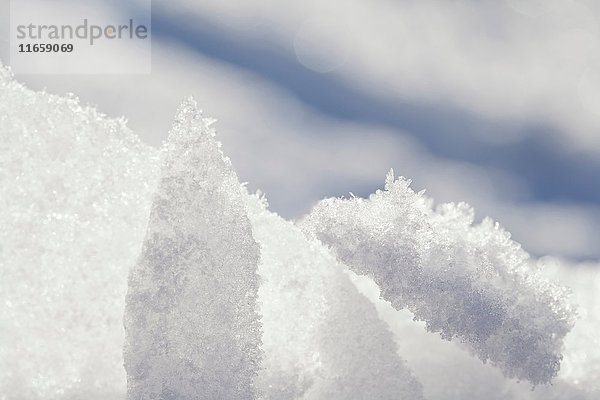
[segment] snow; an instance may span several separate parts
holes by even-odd
[[[422,399],[421,387],[397,353],[397,348],[387,324],[380,320],[373,304],[357,290],[334,255],[318,241],[306,238],[297,226],[266,210],[266,200],[253,196],[247,196],[248,210],[255,238],[261,245],[261,262],[259,268],[262,284],[259,290],[263,328],[264,369],[258,376],[266,398],[275,399]]]
[[[534,261],[491,219],[473,225],[473,212],[466,204],[432,206],[432,200],[410,189],[408,180],[388,178],[386,188],[367,199],[326,199],[297,225],[270,212],[263,197],[248,194],[215,139],[211,121],[203,117],[192,100],[186,100],[179,109],[169,139],[160,152],[142,144],[121,120],[111,119],[92,108],[82,106],[74,96],[61,97],[29,90],[15,81],[9,71],[0,64],[0,225],[0,346],[0,399],[139,399],[145,398],[387,399],[597,399],[600,392],[600,355],[597,335],[600,319],[596,293],[600,288],[597,264],[581,265],[546,258]],[[552,281],[571,286],[579,317],[566,300],[567,291]]]
[[[92,108],[82,106],[75,97],[59,97],[42,92],[36,93],[14,81],[9,71],[0,64],[0,226],[0,399],[46,400],[72,398],[99,399],[118,398],[124,394],[125,378],[122,367],[123,334],[122,321],[127,272],[139,253],[157,173],[155,165],[156,151],[142,144],[121,120],[110,119]]]
[[[159,186],[153,200],[151,213],[141,255],[130,273],[125,312],[126,343],[124,352],[128,381],[128,399],[256,399],[253,381],[259,370],[261,334],[256,305],[258,282],[257,268],[260,252],[254,239],[242,199],[241,187],[228,159],[224,158],[209,126],[210,121],[201,117],[194,100],[189,99],[180,106],[166,147]]]
[[[580,389],[595,392],[597,397],[600,398],[600,338],[598,334],[600,327],[600,282],[600,264],[594,263],[586,263],[574,264],[564,260],[559,260],[549,257],[538,260],[544,274],[569,286],[572,290],[572,300],[577,306],[577,318],[575,326],[565,339],[564,358],[561,364],[561,370],[559,376],[571,382]]]
[[[528,256],[499,226],[489,219],[472,226],[474,211],[465,204],[444,204],[433,210],[431,200],[409,188],[410,181],[401,178],[395,181],[391,171],[387,178],[385,191],[379,191],[367,199],[326,199],[319,203],[301,224],[302,228],[333,248],[340,260],[357,273],[371,276],[381,289],[382,297],[399,310],[406,307],[415,314],[415,319],[425,321],[429,332],[439,332],[442,338],[462,340],[484,362],[489,360],[501,369],[507,377],[529,380],[533,384],[548,383],[559,371],[563,339],[571,327],[572,314],[564,298],[564,289],[553,285],[537,274]]]

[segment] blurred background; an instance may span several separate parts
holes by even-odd
[[[323,196],[366,196],[381,187],[388,169],[413,180],[413,189],[423,190],[437,202],[464,201],[474,206],[478,220],[488,215],[501,223],[533,256],[554,255],[576,260],[600,260],[600,3],[589,0],[457,0],[453,1],[355,0],[305,0],[298,2],[268,0],[196,1],[152,1],[152,73],[148,75],[17,75],[17,79],[32,88],[59,94],[75,93],[85,105],[93,105],[112,117],[126,116],[130,127],[147,143],[158,147],[167,136],[178,102],[192,94],[208,116],[217,119],[218,137],[242,181],[252,190],[260,189],[266,193],[272,210],[288,218],[298,218]],[[96,12],[116,16],[140,14],[146,2],[96,1]],[[1,0],[0,59],[8,65],[8,0]],[[118,54],[105,62],[120,62]]]

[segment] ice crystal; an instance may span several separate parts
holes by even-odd
[[[194,101],[190,99],[181,105],[167,143],[160,182],[154,198],[141,256],[130,274],[125,313],[126,343],[124,352],[128,381],[128,399],[252,399],[256,397],[253,381],[258,371],[260,359],[260,326],[256,308],[259,248],[253,237],[242,199],[241,187],[228,159],[223,157],[208,120],[202,118]]]
[[[163,154],[141,143],[123,124],[79,103],[74,96],[61,97],[29,90],[15,81],[9,71],[0,65],[0,272],[0,399],[124,399],[128,388],[130,399],[226,398],[231,399],[481,399],[598,399],[598,302],[594,300],[599,286],[598,265],[577,266],[543,260],[537,264],[491,219],[473,225],[473,212],[466,204],[433,206],[431,200],[409,189],[409,181],[389,177],[385,189],[367,199],[326,199],[298,226],[268,211],[265,202],[245,192],[215,139],[213,131],[190,99],[181,106]],[[572,285],[581,312],[575,328],[566,336],[561,371],[549,386],[507,380],[502,374],[536,383],[548,382],[558,371],[563,340],[571,325],[571,310],[564,303],[564,290],[547,282],[540,272]],[[426,333],[403,307],[451,343]],[[485,366],[464,351],[464,345],[481,359],[499,367]],[[126,314],[123,321],[128,271],[130,275]],[[356,277],[345,269],[374,278]]]
[[[534,384],[549,382],[559,371],[563,338],[571,327],[570,311],[563,301],[563,290],[550,284],[539,276],[527,254],[499,226],[488,219],[473,226],[473,210],[465,204],[444,204],[433,210],[431,200],[409,188],[410,181],[402,179],[395,180],[391,171],[384,191],[378,191],[368,199],[328,199],[321,201],[301,224],[304,230],[313,234],[335,251],[340,260],[357,273],[371,276],[380,287],[382,296],[397,309],[407,308],[414,313],[415,319],[425,321],[430,332],[440,332],[444,339],[456,338],[465,343],[483,361],[489,360],[508,376],[528,380]]]
[[[122,315],[126,290],[126,274],[138,254],[143,236],[156,174],[154,150],[141,144],[120,120],[109,119],[92,108],[82,107],[75,97],[61,97],[30,90],[14,81],[9,71],[0,64],[0,185],[2,189],[0,217],[0,399],[44,399],[71,398],[104,399],[124,395],[125,382],[122,363],[123,330]]]

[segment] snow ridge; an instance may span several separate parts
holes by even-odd
[[[388,175],[384,191],[378,191],[369,198],[331,199],[322,200],[300,224],[303,229],[331,247],[340,259],[356,273],[371,276],[380,287],[382,296],[398,310],[406,307],[415,314],[415,319],[425,321],[430,332],[440,332],[443,338],[461,340],[484,362],[489,360],[503,371],[506,376],[529,380],[534,385],[548,382],[559,372],[562,342],[572,325],[572,313],[564,300],[565,290],[549,283],[537,273],[530,258],[509,235],[490,219],[473,226],[474,211],[465,204],[443,204],[434,210],[430,199],[410,189],[410,181],[402,178],[395,180],[392,171]]]

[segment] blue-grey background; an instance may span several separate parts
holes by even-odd
[[[475,206],[477,219],[488,215],[497,220],[533,255],[553,254],[579,260],[600,258],[600,109],[599,6],[591,1],[437,1],[331,0],[292,2],[263,0],[205,1],[154,1],[152,5],[153,62],[151,75],[21,75],[16,78],[33,88],[59,93],[73,92],[111,116],[127,116],[131,128],[147,143],[157,146],[165,139],[177,104],[183,97],[194,95],[209,117],[216,117],[219,136],[241,179],[266,192],[272,209],[289,218],[299,217],[322,197],[348,195],[366,196],[382,186],[388,168],[413,180],[415,190],[424,190],[438,202],[465,201]],[[98,2],[97,12],[128,19],[147,7],[147,1],[115,2]],[[6,64],[7,33],[5,28],[0,41],[1,58]],[[105,62],[119,62],[119,54]]]

